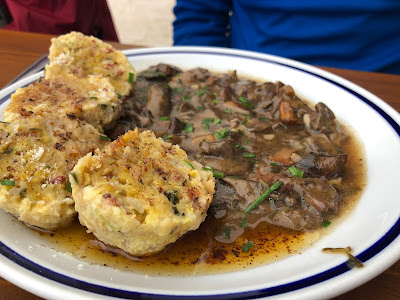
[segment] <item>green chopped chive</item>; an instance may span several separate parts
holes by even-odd
[[[131,73],[130,71],[128,81],[129,83],[133,83],[134,81],[134,73]]]
[[[189,133],[194,131],[193,123],[189,123],[189,125],[188,123],[185,129],[185,131]]]
[[[119,99],[122,97],[121,94],[117,93],[118,100]]]
[[[213,171],[214,169],[212,167],[208,166],[201,168],[206,171]]]
[[[213,102],[215,105],[218,104],[219,100],[218,99],[214,99]]]
[[[322,222],[321,225],[323,227],[327,227],[332,223],[328,220],[326,220]]]
[[[246,218],[242,218],[241,221],[241,228],[245,229],[246,227],[247,229],[247,222]]]
[[[224,178],[225,176],[223,172],[215,171],[213,171],[213,176],[216,178]]]
[[[245,117],[241,124],[241,125],[245,125],[247,122],[247,117],[249,116],[245,115]]]
[[[188,160],[184,159],[184,160],[192,169],[196,169],[194,167]]]
[[[66,189],[68,192],[72,192],[72,189],[71,184],[72,183],[68,182],[66,184]]]
[[[203,139],[199,144],[200,147],[206,140],[207,139]]]
[[[166,121],[170,120],[168,116],[164,116],[166,117],[160,117],[159,120],[164,121]]]
[[[304,171],[297,169],[293,164],[289,169],[290,173],[295,176],[301,178],[303,177],[304,173]]]
[[[224,110],[224,113],[229,114],[233,113],[232,112],[232,109],[228,108]]]
[[[282,182],[281,181],[277,181],[272,185],[261,195],[252,203],[246,208],[244,212],[247,213],[248,213],[257,207],[268,197],[270,193],[278,189],[282,184]]]
[[[99,138],[102,140],[106,141],[110,141],[110,138],[104,135],[100,135]]]
[[[207,90],[208,88],[208,86],[203,86],[203,88],[201,89]]]
[[[243,252],[248,252],[253,246],[254,248],[254,242],[252,241],[248,241],[247,243],[243,245],[241,249],[242,249]]]
[[[237,144],[234,146],[236,149],[242,150],[245,149],[244,146],[239,146],[241,145]]]
[[[158,73],[160,74],[157,74],[157,78],[160,79],[165,79],[166,77],[166,75],[162,73]]]
[[[278,166],[278,164],[274,162],[273,162],[269,164],[273,166]]]
[[[254,158],[256,155],[252,153],[243,153],[242,156],[246,158]]]
[[[259,120],[263,121],[267,121],[268,119],[267,118],[262,116],[263,117],[259,117]]]
[[[217,118],[219,119],[216,119],[213,123],[213,125],[216,125],[221,123],[221,119]]]
[[[244,134],[239,128],[238,133],[243,136]]]
[[[231,230],[232,230],[231,226],[228,226],[226,229],[225,234],[225,238],[229,239],[230,238]]]
[[[168,139],[172,139],[174,137],[171,135],[167,135],[169,136],[163,136],[162,138],[164,141]]]
[[[200,110],[204,110],[207,109],[203,106],[198,106],[197,109]]]
[[[239,97],[238,99],[240,103],[244,105],[246,107],[252,109],[256,108],[255,107],[247,98],[243,97]]]
[[[98,97],[92,96],[91,95],[90,99],[98,99]]]
[[[1,185],[10,186],[15,186],[15,181],[6,179],[2,179],[1,181]]]
[[[212,167],[208,166],[201,168],[206,171],[210,171],[213,172],[213,176],[216,178],[224,178],[225,176],[225,174],[223,172],[215,171],[214,170]]]
[[[204,92],[202,91],[195,91],[194,93],[199,96],[204,95]]]
[[[191,98],[188,96],[182,96],[181,100],[182,98],[182,101],[190,101]]]

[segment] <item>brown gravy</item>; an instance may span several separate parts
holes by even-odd
[[[243,232],[237,233],[238,227],[229,229],[229,236],[239,236],[232,242],[225,241],[223,235],[228,229],[224,215],[229,213],[225,207],[214,206],[210,208],[206,221],[197,230],[187,234],[158,254],[149,257],[133,258],[123,254],[120,250],[114,251],[108,251],[101,247],[92,234],[86,233],[86,229],[76,221],[71,227],[52,233],[34,231],[51,244],[56,251],[69,252],[87,262],[108,266],[126,271],[139,272],[151,275],[199,275],[229,272],[270,263],[288,255],[299,255],[303,249],[308,247],[325,234],[330,232],[341,219],[350,213],[358,201],[366,184],[366,169],[362,148],[358,142],[356,136],[351,131],[341,125],[342,130],[349,138],[340,146],[342,152],[348,155],[347,162],[341,175],[341,185],[336,187],[340,196],[338,212],[333,215],[325,214],[324,219],[332,223],[326,228],[322,226],[315,230],[294,230],[270,224],[264,221],[254,222],[250,217],[247,221],[247,228],[238,229]],[[144,97],[140,89],[147,90],[149,83],[143,81],[138,83],[135,98],[140,100]],[[135,115],[136,123],[128,123],[128,126],[138,126],[141,121],[145,122],[147,118],[132,110]],[[183,130],[182,134],[174,135],[183,140],[193,134]],[[175,101],[186,101],[185,96],[175,94]],[[249,249],[241,248],[250,240],[255,245]],[[157,76],[164,80],[165,76],[153,71],[149,76]],[[253,150],[257,151],[264,146],[255,145]],[[295,109],[299,99],[293,98]],[[199,120],[198,128],[203,127],[204,123]],[[174,109],[171,114],[171,118],[177,115]],[[252,92],[256,93],[256,89],[251,85]],[[154,124],[150,129],[157,129]],[[217,104],[211,102],[210,106]],[[249,84],[245,81],[242,85]],[[180,87],[176,88],[181,93]],[[127,122],[122,124],[127,127]],[[215,238],[219,235],[219,241]]]
[[[186,235],[170,246],[161,253],[153,256],[140,258],[140,261],[133,260],[121,254],[103,250],[100,246],[92,242],[97,239],[76,221],[70,227],[51,233],[33,231],[53,246],[56,251],[69,252],[78,258],[90,263],[108,266],[126,271],[139,272],[150,275],[161,275],[165,276],[180,275],[200,275],[220,273],[235,271],[270,263],[290,255],[300,255],[302,250],[310,246],[322,236],[330,232],[341,219],[350,213],[359,200],[366,182],[366,169],[361,148],[352,134],[352,142],[347,145],[345,150],[350,158],[347,163],[343,183],[347,185],[344,191],[343,205],[340,215],[331,220],[332,224],[325,228],[314,231],[303,232],[291,230],[262,222],[254,229],[246,228],[245,233],[232,244],[227,244],[216,241],[212,233],[220,225],[215,218],[209,216],[199,229]],[[247,252],[243,252],[241,248],[248,240],[254,241],[255,246]]]

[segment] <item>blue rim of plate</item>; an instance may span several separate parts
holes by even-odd
[[[75,279],[61,274],[39,265],[17,253],[0,241],[0,254],[20,266],[38,275],[73,288],[97,294],[125,299],[135,299],[139,298],[154,299],[233,299],[254,299],[288,293],[320,283],[345,273],[350,270],[346,264],[346,262],[327,270],[300,280],[284,284],[263,289],[236,293],[199,295],[176,295],[154,294],[122,290],[106,287]],[[282,62],[274,61],[269,58],[255,57],[244,54],[234,53],[215,52],[211,50],[183,50],[170,48],[172,50],[162,51],[126,54],[128,58],[133,57],[166,54],[196,54],[233,57],[254,60],[282,66],[306,73],[328,82],[346,91],[368,105],[389,123],[400,138],[400,125],[381,108],[370,100],[342,84],[311,71]],[[377,241],[367,249],[360,253],[357,258],[363,262],[365,262],[377,255],[394,241],[400,234],[400,217],[391,228]],[[1,98],[0,103],[1,104],[8,100],[13,92]]]

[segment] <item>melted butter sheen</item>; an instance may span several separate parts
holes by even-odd
[[[95,242],[96,238],[91,234],[86,232],[85,228],[76,221],[72,226],[54,233],[36,232],[43,238],[49,242],[56,250],[73,253],[76,257],[92,263],[108,266],[127,271],[141,272],[151,275],[199,275],[220,273],[238,270],[271,262],[288,255],[296,253],[300,254],[301,249],[317,240],[321,234],[317,231],[304,233],[282,229],[264,222],[259,224],[255,229],[249,229],[232,244],[218,242],[214,237],[213,232],[216,221],[210,218],[197,230],[189,233],[159,254],[148,257],[142,257],[140,261],[133,260],[118,253],[102,250],[100,246]],[[255,246],[245,253],[241,248],[249,240],[253,241]]]

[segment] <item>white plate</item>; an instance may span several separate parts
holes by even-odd
[[[287,59],[250,52],[215,48],[191,47],[159,48],[124,51],[131,63],[139,71],[161,62],[175,65],[184,69],[201,66],[216,71],[237,70],[239,75],[274,81],[278,80],[291,85],[299,95],[315,103],[321,100],[331,108],[339,120],[352,127],[364,144],[368,171],[368,185],[356,209],[328,235],[322,238],[300,255],[294,255],[267,265],[246,270],[216,275],[178,277],[149,276],[140,273],[124,272],[104,266],[91,265],[70,255],[52,250],[50,246],[4,212],[0,211],[0,276],[21,287],[45,298],[79,299],[89,297],[98,297],[175,299],[178,295],[187,298],[207,298],[211,299],[244,298],[314,299],[329,298],[345,292],[362,284],[381,273],[400,258],[400,206],[399,197],[400,143],[400,115],[383,101],[365,90],[339,77],[313,67]],[[345,256],[324,254],[320,250],[325,247],[341,247],[352,246],[355,255],[366,265],[361,269],[347,269]],[[0,92],[1,112],[8,104],[11,93],[18,88],[29,84],[44,74],[40,73],[19,82]]]

